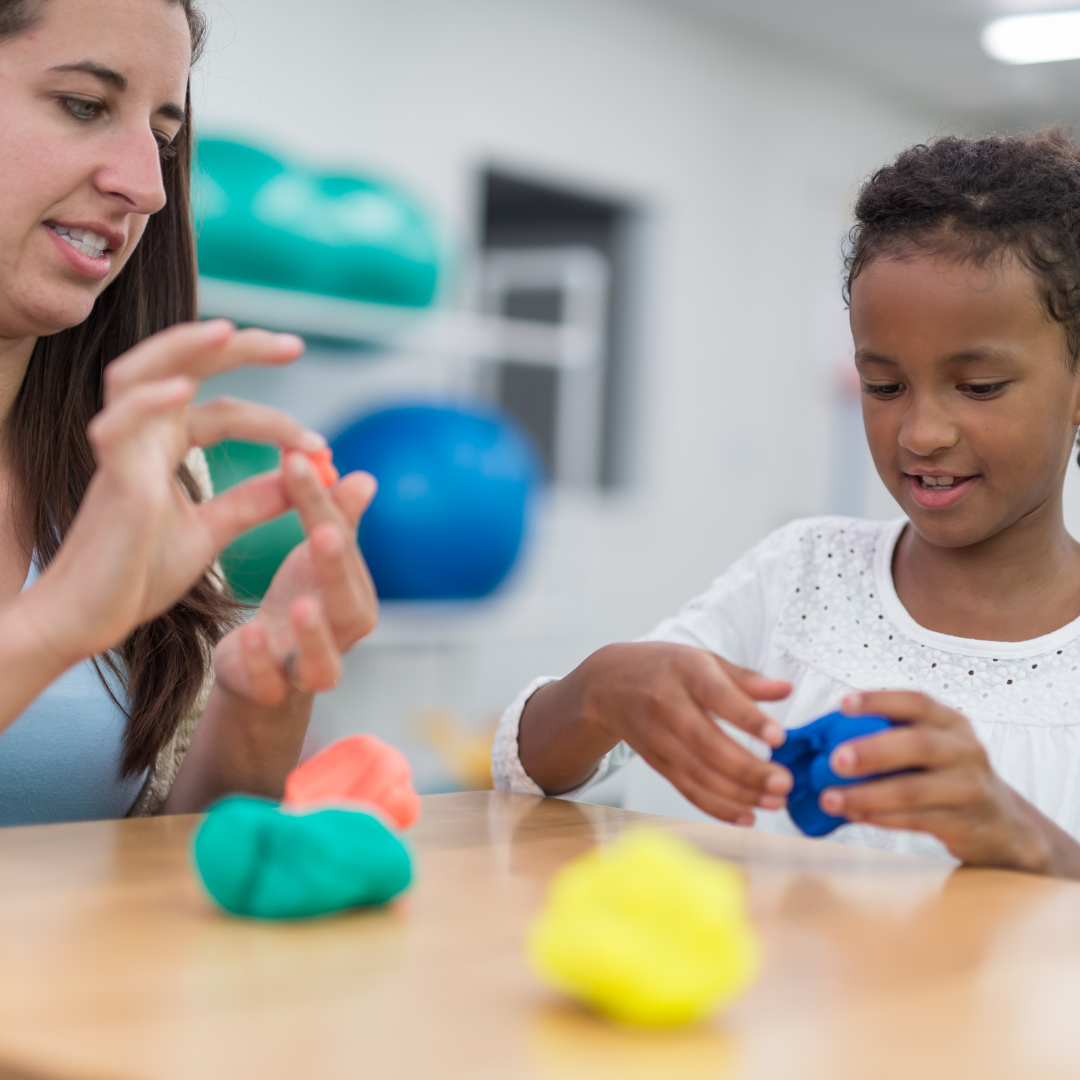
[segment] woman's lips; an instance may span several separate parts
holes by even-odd
[[[909,474],[907,476],[913,500],[918,506],[928,509],[942,509],[954,506],[968,493],[979,479],[978,475],[966,477],[955,477],[951,487],[927,487],[923,485],[921,476]]]
[[[81,276],[97,281],[107,278],[111,270],[111,260],[110,253],[106,252],[102,257],[95,258],[84,254],[78,250],[56,233],[53,229],[43,226],[46,232],[68,266]]]

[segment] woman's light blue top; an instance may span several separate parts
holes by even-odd
[[[46,689],[9,728],[0,735],[0,826],[69,821],[121,818],[128,813],[146,780],[146,773],[121,779],[119,772],[126,718],[104,687],[92,661],[88,660],[73,667]],[[124,701],[124,691],[114,674],[103,668],[118,699]],[[28,588],[39,575],[33,562],[23,589]]]

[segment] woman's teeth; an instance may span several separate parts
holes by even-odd
[[[920,476],[923,488],[949,488],[953,486],[955,478],[951,476],[940,476],[936,477],[926,476]]]
[[[49,227],[71,245],[84,254],[92,258],[102,258],[109,245],[109,240],[88,230],[69,228],[50,223]]]

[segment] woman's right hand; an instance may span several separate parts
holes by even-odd
[[[166,611],[182,597],[222,549],[243,532],[286,511],[290,506],[279,471],[259,475],[204,503],[194,502],[177,478],[177,469],[190,449],[229,438],[250,439],[310,453],[326,443],[282,411],[226,398],[192,405],[200,381],[246,364],[278,365],[294,361],[304,348],[300,338],[257,330],[239,331],[224,319],[179,325],[148,338],[106,367],[104,406],[89,425],[88,435],[98,466],[62,547],[35,585],[20,597],[30,630],[67,665],[117,645],[132,629]]]
[[[784,741],[783,729],[754,703],[785,698],[792,685],[734,665],[705,650],[661,641],[610,645],[593,654],[569,676],[538,690],[524,707],[519,732],[519,755],[526,772],[550,794],[573,789],[589,777],[599,756],[623,740],[698,807],[716,818],[739,824],[753,824],[753,808],[780,809],[791,786],[791,774],[781,766],[759,759],[724,732],[715,719],[721,718],[773,747]]]

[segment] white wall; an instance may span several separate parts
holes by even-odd
[[[405,183],[430,205],[451,240],[467,249],[475,224],[477,170],[491,162],[632,199],[649,210],[647,289],[642,317],[636,483],[629,492],[600,499],[562,493],[549,501],[529,558],[503,596],[469,611],[387,611],[382,628],[351,657],[344,685],[318,706],[317,739],[367,728],[410,747],[422,785],[439,783],[438,770],[414,737],[409,716],[421,704],[451,708],[474,726],[488,719],[533,673],[562,673],[602,642],[636,636],[699,589],[767,531],[795,516],[828,511],[830,454],[851,444],[832,436],[835,368],[847,355],[837,253],[854,185],[877,163],[957,119],[910,110],[806,59],[733,36],[661,0],[222,0],[208,6],[215,26],[197,89],[198,120],[205,131],[236,134],[335,166],[372,170]],[[349,384],[360,398],[408,371],[424,383],[423,365],[346,370],[313,363],[321,385]],[[266,377],[255,390],[324,419],[330,404],[293,397],[290,382]],[[876,494],[863,501],[872,511],[892,512]]]

